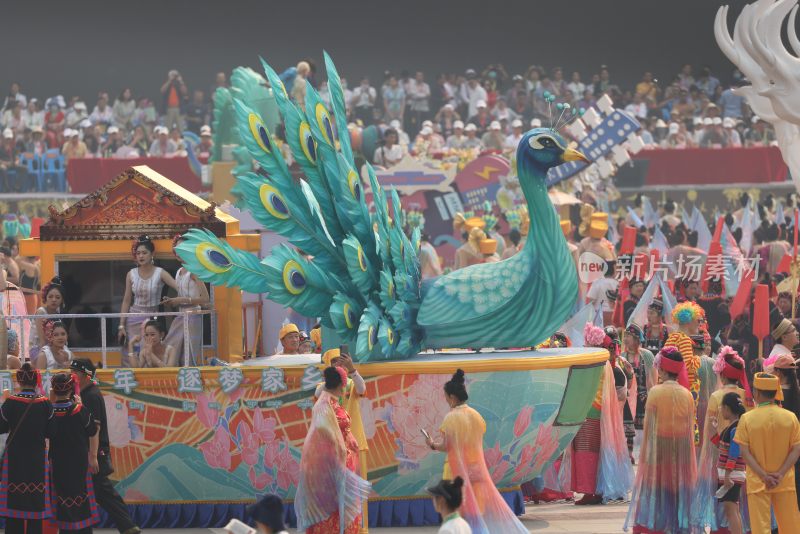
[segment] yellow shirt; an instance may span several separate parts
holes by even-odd
[[[772,404],[758,407],[741,416],[734,439],[738,444],[747,446],[758,464],[768,473],[777,471],[784,462],[789,452],[795,445],[800,444],[800,424],[795,414],[776,405]],[[776,487],[771,490],[767,490],[762,479],[748,466],[746,470],[747,493],[756,493],[760,492],[773,493],[791,491],[795,490],[795,476],[794,469],[790,468]]]

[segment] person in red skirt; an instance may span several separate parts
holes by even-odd
[[[10,534],[42,534],[42,519],[50,517],[52,513],[48,466],[45,439],[54,437],[56,428],[53,409],[49,400],[35,391],[41,382],[39,371],[26,361],[17,372],[16,377],[21,391],[7,399],[0,408],[0,433],[9,433],[2,459],[2,469],[0,477],[0,516],[6,518],[5,533]]]
[[[92,525],[99,521],[97,504],[95,500],[89,463],[89,438],[97,433],[97,425],[88,410],[80,403],[76,401],[75,392],[76,381],[72,375],[65,373],[57,373],[51,380],[51,399],[58,429],[57,434],[51,438],[49,452],[51,468],[51,476],[54,516],[51,520],[60,530],[60,534],[92,534]]]

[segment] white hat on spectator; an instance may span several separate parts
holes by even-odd
[[[656,128],[667,128],[667,126],[666,122],[662,119],[658,119],[656,123]]]
[[[542,126],[542,124],[541,119],[537,118],[533,118],[530,123],[530,126],[533,128],[538,128]]]
[[[448,109],[452,111],[453,110],[455,109],[453,105],[449,103],[448,103],[443,106],[444,109]]]
[[[78,130],[68,128],[64,130],[64,136],[67,138],[78,136],[79,134]]]
[[[455,120],[457,121],[454,121],[453,126],[454,129],[462,129],[464,128],[464,124],[463,121],[459,120]]]
[[[154,128],[154,133],[157,135],[163,134],[167,135],[169,134],[169,130],[164,126],[159,125]]]
[[[7,139],[10,139],[14,137],[14,133],[12,129],[10,128],[5,128],[3,131],[3,137]]]
[[[703,119],[700,117],[696,117],[693,117],[693,125],[698,126],[696,125],[700,125],[703,123]]]
[[[724,128],[731,128],[735,127],[735,120],[731,117],[725,117],[722,122]]]
[[[393,119],[389,124],[391,128],[394,128],[395,130],[399,130],[401,126],[401,124],[399,120],[397,119]]]
[[[110,134],[117,133],[119,132],[119,128],[116,126],[111,125],[107,130],[107,133]]]
[[[430,135],[433,133],[433,129],[431,127],[427,126],[426,126],[422,128],[420,132],[421,135]]]
[[[500,130],[501,128],[500,122],[498,121],[492,121],[490,124],[490,130]]]
[[[712,120],[713,125],[721,125],[722,123],[722,119],[719,117],[714,117]]]
[[[483,100],[479,100],[476,104],[476,107],[479,108],[485,108],[487,107],[487,103]]]
[[[476,131],[477,129],[476,125],[472,123],[468,124],[467,124],[465,128],[465,131]]]
[[[211,131],[211,127],[208,125],[203,125],[200,130],[200,135],[203,136],[211,136],[212,132]]]
[[[43,129],[42,126],[37,124],[38,125],[34,125],[31,129],[32,133],[43,133]]]
[[[422,122],[422,128],[429,127],[429,128],[433,128],[433,122],[429,120],[426,120]]]
[[[669,124],[669,134],[677,134],[679,131],[679,126],[678,124],[673,122]]]
[[[713,125],[713,121],[712,118],[708,117],[707,117],[703,119],[703,125],[705,126],[709,126]]]
[[[78,110],[86,111],[87,107],[85,103],[81,101],[77,101],[73,106],[73,109]]]
[[[516,119],[512,121],[511,126],[514,128],[521,128],[523,125],[522,121],[520,119]]]
[[[88,119],[84,119],[79,123],[79,127],[82,128],[87,128],[92,127],[92,124],[90,120]]]

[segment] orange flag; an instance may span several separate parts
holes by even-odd
[[[751,321],[753,326],[753,334],[761,341],[770,334],[769,317],[769,286],[766,284],[757,284],[755,292],[755,299],[754,316]]]
[[[732,321],[734,319],[743,313],[750,299],[750,294],[755,273],[753,269],[749,269],[744,272],[744,276],[740,283],[736,294],[731,304],[729,309]]]

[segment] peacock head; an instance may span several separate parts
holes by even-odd
[[[568,146],[568,142],[557,132],[549,128],[534,128],[523,135],[517,149],[517,160],[520,170],[527,169],[540,171],[536,175],[546,178],[547,170],[570,161],[582,161],[588,164],[589,160],[580,152]]]

